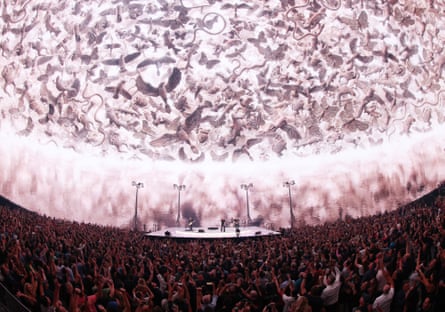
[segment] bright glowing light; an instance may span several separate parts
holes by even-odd
[[[251,181],[256,186],[251,211],[252,220],[261,217],[278,226],[289,226],[288,196],[280,185],[290,176],[297,182],[292,189],[295,220],[311,223],[336,219],[342,206],[344,213],[355,217],[384,211],[396,208],[397,204],[408,202],[436,187],[445,177],[445,159],[443,134],[445,130],[442,126],[431,133],[399,138],[394,144],[387,144],[365,150],[353,150],[331,155],[316,155],[304,158],[295,158],[258,164],[249,162],[231,164],[221,163],[185,164],[181,162],[123,161],[117,157],[98,158],[87,156],[49,146],[44,147],[31,140],[18,140],[10,135],[0,135],[3,143],[0,147],[2,181],[0,187],[2,194],[9,194],[18,204],[56,217],[123,226],[133,226],[134,190],[128,186],[129,181],[143,181],[146,191],[139,194],[139,221],[145,224],[175,225],[178,195],[171,191],[171,181],[180,181],[187,186],[187,192],[182,193],[181,204],[184,218],[194,216],[203,224],[218,225],[222,216],[245,218],[245,198],[238,186],[245,181]]]

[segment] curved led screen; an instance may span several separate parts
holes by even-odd
[[[335,219],[342,213],[357,216],[391,209],[420,195],[443,179],[443,131],[439,130],[445,118],[443,100],[443,67],[444,15],[441,3],[428,1],[400,3],[396,1],[219,1],[215,0],[145,1],[117,1],[11,1],[2,3],[0,59],[3,79],[0,94],[2,106],[1,131],[9,145],[2,148],[2,194],[32,209],[60,217],[118,225],[132,224],[133,208],[139,208],[138,222],[142,224],[170,224],[191,216],[203,223],[215,223],[218,218],[245,217],[251,213],[253,221],[288,226],[291,210],[299,221],[314,223]],[[136,207],[132,182],[144,182],[145,188],[138,189]],[[246,192],[251,192],[251,212],[246,211]],[[172,184],[187,185],[181,194]],[[250,190],[239,188],[244,183],[255,185]],[[290,181],[296,182],[291,187],[283,188]]]

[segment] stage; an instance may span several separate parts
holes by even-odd
[[[215,226],[216,227],[193,227],[191,231],[190,228],[178,227],[171,227],[162,230],[144,234],[149,237],[160,238],[196,239],[223,239],[244,238],[261,237],[275,235],[280,235],[280,232],[273,231],[265,228],[254,226],[226,227],[225,231],[221,231],[220,228]]]

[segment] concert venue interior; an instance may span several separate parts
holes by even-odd
[[[444,82],[445,20],[435,1],[297,0],[241,1],[195,0],[165,1],[17,1],[2,1],[1,44],[0,194],[18,204],[36,212],[59,218],[132,228],[137,209],[137,228],[150,230],[185,223],[192,217],[198,225],[218,225],[220,218],[248,220],[255,224],[289,228],[293,213],[295,222],[318,224],[347,215],[357,217],[392,210],[429,192],[445,179]]]

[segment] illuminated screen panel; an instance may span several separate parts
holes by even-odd
[[[12,1],[2,3],[0,59],[2,70],[0,130],[2,136],[0,194],[30,209],[58,217],[121,226],[132,226],[136,211],[138,226],[183,224],[190,216],[203,225],[217,225],[220,218],[238,218],[289,227],[291,216],[296,222],[317,223],[332,220],[346,214],[354,217],[393,209],[433,189],[444,177],[444,140],[443,69],[444,13],[440,2],[422,1],[399,3],[395,1],[210,1],[200,0],[160,1]]]

